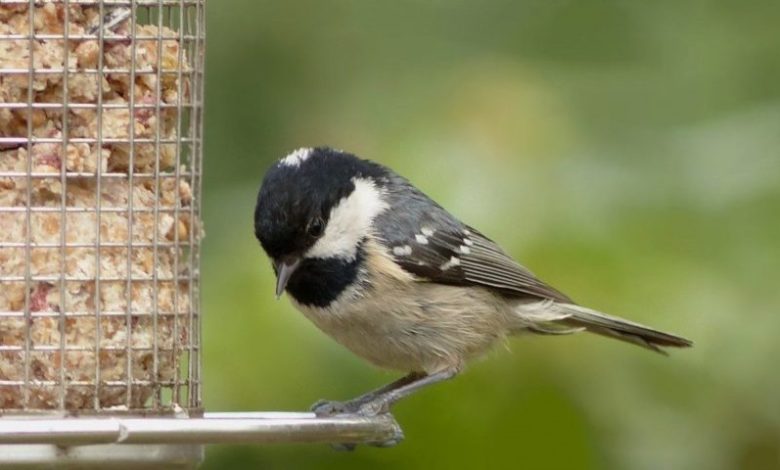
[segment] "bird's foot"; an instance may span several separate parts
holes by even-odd
[[[357,414],[363,416],[376,416],[390,413],[390,407],[391,403],[387,400],[380,398],[379,398],[360,404]]]
[[[382,398],[378,398],[369,401],[361,400],[353,400],[342,402],[338,401],[320,400],[313,404],[311,409],[317,417],[328,417],[343,414],[348,414],[357,415],[365,417],[371,417],[389,413],[390,409],[390,403]]]
[[[352,400],[344,402],[323,400],[317,402],[310,408],[315,414],[319,418],[330,417],[340,415],[349,415],[365,417],[373,417],[389,413],[390,403],[380,398],[368,401],[362,400]],[[404,439],[404,434],[398,426],[393,436],[385,441],[375,442],[368,444],[374,447],[385,448],[393,447],[401,443]],[[354,443],[331,444],[331,446],[334,450],[343,451],[354,451],[358,444]]]
[[[361,403],[354,401],[344,401],[346,402],[323,400],[319,400],[310,407],[311,411],[313,411],[317,417],[329,417],[342,414],[357,414],[360,408]]]

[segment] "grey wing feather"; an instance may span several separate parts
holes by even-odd
[[[374,222],[380,236],[391,249],[397,248],[396,260],[403,269],[426,281],[456,285],[481,286],[496,290],[506,295],[550,299],[560,302],[573,303],[570,298],[540,280],[536,276],[505,253],[498,245],[478,231],[462,223],[433,201],[410,185],[404,191],[387,194],[392,206],[402,210],[387,210]],[[398,180],[390,187],[398,187]]]
[[[472,282],[490,286],[506,292],[529,295],[569,303],[573,301],[562,293],[540,280],[530,271],[518,263],[506,254],[492,241],[474,229],[469,228],[468,238],[473,242],[473,246],[469,247],[469,253],[461,255],[461,263],[466,279]]]

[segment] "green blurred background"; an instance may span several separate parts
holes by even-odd
[[[395,449],[360,448],[354,453],[335,453],[325,446],[210,447],[204,468],[280,468],[780,469],[780,70],[780,2],[565,1],[363,0],[298,1],[212,0],[208,3],[208,28],[204,278],[205,402],[209,410],[304,410],[318,398],[347,399],[396,377],[361,362],[315,329],[286,300],[274,301],[272,272],[252,233],[252,211],[257,188],[268,165],[296,147],[327,144],[391,165],[464,220],[489,234],[533,271],[584,304],[693,338],[697,347],[665,357],[595,336],[515,338],[452,382],[425,391],[396,407],[395,413],[408,439]]]

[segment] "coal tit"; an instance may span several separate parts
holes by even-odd
[[[477,230],[461,222],[401,176],[383,166],[342,151],[326,148],[302,148],[281,159],[267,172],[259,192],[254,217],[255,235],[271,260],[277,277],[276,296],[286,291],[295,306],[320,329],[359,356],[380,367],[402,371],[409,375],[380,389],[347,402],[320,402],[313,407],[318,416],[345,412],[369,415],[386,412],[392,404],[424,386],[454,377],[468,360],[480,355],[506,336],[522,332],[557,335],[586,331],[632,343],[661,353],[663,347],[691,347],[689,340],[580,306],[512,259],[498,245]]]

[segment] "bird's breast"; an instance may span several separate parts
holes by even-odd
[[[320,329],[359,356],[380,367],[404,371],[420,371],[431,372],[449,367],[460,367],[468,358],[478,355],[486,350],[507,332],[507,310],[505,302],[489,291],[481,288],[464,288],[416,281],[412,276],[393,271],[392,265],[384,265],[385,269],[377,269],[383,263],[393,263],[382,257],[376,257],[368,250],[355,282],[346,287],[337,298],[325,306],[307,305],[294,298],[297,307]]]

